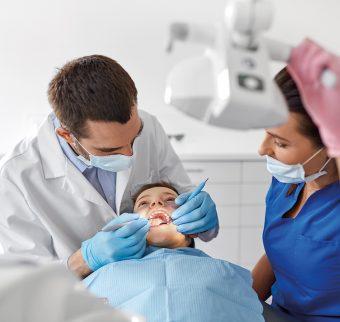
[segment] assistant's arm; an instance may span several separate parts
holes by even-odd
[[[275,281],[275,276],[268,258],[266,254],[264,254],[255,266],[252,272],[253,282],[253,288],[257,293],[260,300],[265,301],[271,294],[271,288]]]

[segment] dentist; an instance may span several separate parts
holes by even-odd
[[[181,193],[188,192],[192,185],[178,157],[173,150],[163,129],[154,116],[137,109],[137,91],[133,81],[125,70],[116,62],[108,57],[94,55],[73,60],[60,69],[49,85],[48,96],[53,111],[41,126],[36,136],[27,138],[18,143],[0,162],[0,241],[6,254],[26,255],[37,261],[60,260],[79,276],[84,277],[93,271],[108,263],[121,260],[142,257],[146,244],[146,235],[149,229],[148,221],[130,213],[133,208],[131,197],[141,186],[162,180],[172,182]],[[218,222],[215,204],[205,191],[189,202],[186,202],[186,193],[179,197],[177,218],[181,218],[177,229],[184,234],[196,234],[203,240],[207,241],[215,237],[218,231]],[[117,231],[101,232],[103,226],[129,222]]]

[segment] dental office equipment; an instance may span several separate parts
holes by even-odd
[[[0,313],[1,321],[22,322],[69,322],[74,321],[99,322],[145,322],[144,318],[122,312],[105,305],[102,300],[96,299],[84,289],[77,278],[60,263],[44,263],[28,256],[18,254],[11,256],[5,255],[0,257]]]
[[[221,127],[240,129],[262,128],[276,126],[286,122],[288,113],[285,101],[271,77],[269,65],[270,59],[285,62],[289,60],[292,47],[281,42],[264,38],[261,34],[270,28],[274,11],[270,0],[230,0],[226,8],[224,22],[214,25],[206,25],[186,23],[173,23],[170,27],[170,37],[167,48],[168,52],[173,50],[175,40],[202,44],[207,47],[204,55],[186,60],[175,66],[168,76],[164,99],[166,103],[173,106],[188,115],[209,124]],[[336,80],[335,74],[326,69],[321,77],[322,83],[329,87],[334,86]]]
[[[187,202],[191,200],[196,196],[204,189],[205,185],[209,178],[208,178],[202,182],[198,185],[196,189],[194,189],[192,193],[190,195],[187,200]]]
[[[117,224],[109,225],[104,226],[101,231],[106,232],[113,232],[133,222],[134,221],[128,221],[126,222]]]

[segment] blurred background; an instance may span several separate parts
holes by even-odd
[[[171,138],[171,142],[181,158],[195,184],[206,177],[210,178],[207,189],[215,198],[220,212],[221,232],[217,239],[206,245],[197,244],[213,256],[230,260],[250,268],[262,253],[261,230],[263,225],[265,193],[270,179],[266,172],[263,160],[257,157],[257,149],[264,131],[238,131],[218,129],[188,118],[163,102],[166,75],[175,64],[181,60],[202,53],[204,48],[198,45],[176,44],[176,50],[170,55],[165,52],[166,37],[169,23],[177,21],[212,23],[222,19],[227,0],[99,0],[95,2],[87,0],[14,0],[8,1],[0,0],[0,154],[6,153],[18,140],[32,131],[50,111],[46,95],[48,83],[57,71],[64,63],[77,57],[93,54],[107,55],[119,62],[134,79],[139,92],[139,107],[157,116]],[[336,53],[340,53],[340,39],[337,35],[340,25],[340,0],[273,0],[275,11],[274,22],[268,36],[295,45],[308,35]],[[272,70],[273,76],[283,65],[273,63]]]

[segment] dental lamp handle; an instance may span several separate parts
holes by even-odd
[[[269,55],[272,60],[277,61],[288,62],[290,58],[293,47],[292,46],[282,42],[275,40],[267,38],[265,39]],[[321,77],[321,82],[324,86],[328,88],[332,88],[335,87],[337,81],[337,77],[335,73],[330,69],[326,69],[322,72]]]
[[[169,29],[169,36],[166,47],[166,51],[170,53],[173,49],[174,43],[176,41],[188,42],[202,44],[209,47],[213,47],[215,43],[216,39],[216,30],[214,25],[197,24],[176,22],[171,24]]]

